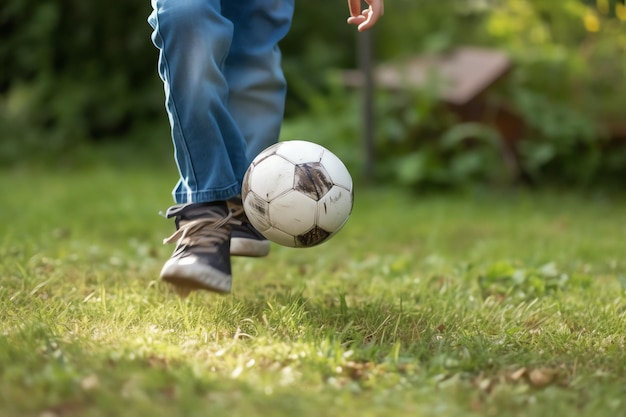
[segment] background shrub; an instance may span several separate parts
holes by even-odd
[[[511,75],[490,92],[489,99],[507,103],[525,119],[529,129],[515,151],[519,160],[512,177],[538,183],[550,181],[585,183],[615,178],[625,173],[624,143],[612,140],[606,127],[623,125],[625,61],[617,58],[626,53],[626,6],[615,0],[563,0],[555,3],[541,0],[394,0],[374,33],[374,54],[378,61],[398,61],[416,54],[441,52],[465,44],[493,47],[506,51],[516,64]],[[4,0],[0,6],[0,108],[0,164],[7,165],[35,159],[56,161],[71,159],[72,152],[101,143],[149,141],[154,131],[163,136],[148,143],[168,145],[162,86],[156,72],[157,53],[150,40],[149,2],[53,0]],[[469,183],[496,183],[508,175],[494,132],[483,126],[462,125],[427,91],[392,94],[379,90],[376,101],[376,178],[416,185],[454,186]],[[293,29],[282,45],[289,89],[285,135],[311,136],[313,140],[330,143],[358,170],[362,169],[362,161],[359,93],[341,86],[336,71],[357,66],[356,32],[344,22],[348,11],[343,1],[331,2],[320,8],[316,3],[297,1]],[[478,135],[471,144],[457,138],[463,133]]]

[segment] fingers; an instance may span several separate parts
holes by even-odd
[[[351,17],[358,16],[359,12],[361,7],[361,0],[348,0],[348,4]]]
[[[351,15],[347,20],[347,24],[357,25],[359,32],[369,29],[375,25],[378,20],[384,13],[384,7],[383,0],[365,0],[370,7],[360,12],[355,13],[353,8],[358,1],[349,0],[350,10]]]
[[[366,21],[367,20],[367,16],[371,13],[369,9],[365,9],[358,15],[349,17],[347,21],[350,24],[358,25]]]

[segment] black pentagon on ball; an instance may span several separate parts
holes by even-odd
[[[310,230],[302,234],[295,237],[296,247],[311,247],[319,244],[323,242],[329,238],[333,234],[323,229],[318,226],[315,226]]]
[[[322,198],[333,186],[332,179],[324,167],[320,162],[311,162],[307,163],[299,164],[295,166],[294,189],[316,201]]]

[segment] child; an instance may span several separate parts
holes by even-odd
[[[159,50],[158,72],[164,83],[166,105],[180,178],[172,194],[177,204],[166,211],[166,218],[175,218],[176,232],[163,242],[170,243],[177,242],[176,249],[161,271],[161,279],[172,284],[182,293],[202,289],[223,293],[230,292],[232,282],[230,256],[266,256],[269,251],[269,242],[246,220],[239,195],[244,174],[253,157],[277,140],[283,116],[286,85],[281,66],[281,57],[278,43],[289,32],[295,0],[152,0],[153,11],[148,20],[153,28],[152,41]],[[348,0],[350,15],[347,22],[354,25],[361,31],[371,28],[383,13],[383,0],[365,0],[370,7],[361,11],[361,0]]]

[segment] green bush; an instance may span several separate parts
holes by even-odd
[[[454,186],[470,183],[498,183],[521,177],[537,182],[552,180],[583,183],[625,174],[624,144],[608,143],[605,126],[623,123],[625,62],[626,34],[623,30],[626,6],[614,0],[563,0],[558,2],[539,0],[396,0],[388,1],[386,14],[374,31],[374,55],[378,61],[389,61],[427,52],[440,52],[464,44],[494,47],[508,52],[516,64],[511,75],[488,95],[490,100],[505,101],[524,117],[530,129],[516,150],[519,161],[512,171],[494,131],[484,126],[461,124],[438,103],[432,92],[393,94],[378,91],[376,101],[376,166],[378,179],[414,185]],[[105,3],[68,0],[4,0],[0,6],[0,124],[3,128],[0,144],[0,163],[4,165],[28,158],[56,158],[98,141],[137,140],[137,128],[156,123],[165,125],[162,87],[156,71],[157,53],[150,40],[151,29],[145,20],[150,12],[149,1],[135,3],[112,0]],[[289,85],[286,133],[316,138],[321,142],[333,142],[360,171],[364,154],[358,148],[361,131],[358,95],[344,88],[333,74],[337,69],[354,68],[358,59],[355,28],[345,25],[346,1],[330,2],[321,7],[315,2],[297,2],[292,31],[282,43],[285,70]]]
[[[0,149],[0,161],[3,165],[31,157],[56,157],[84,144],[130,138],[135,126],[165,120],[162,86],[156,71],[157,53],[150,40],[151,29],[146,21],[151,9],[149,1],[131,2],[112,0],[105,2],[87,2],[71,0],[4,0],[0,6],[0,35],[3,40],[0,44],[0,123],[3,127]],[[292,32],[284,44],[286,72],[291,86],[288,114],[297,114],[309,106],[307,97],[323,90],[324,72],[327,68],[351,64],[354,59],[354,31],[344,23],[348,8],[343,3],[321,8],[304,4],[298,4],[298,11]],[[321,30],[316,26],[321,21],[330,23]]]
[[[496,48],[507,52],[515,63],[512,73],[487,93],[487,101],[505,103],[524,119],[527,128],[523,138],[507,153],[497,133],[487,127],[462,124],[440,104],[433,91],[379,93],[377,100],[377,166],[379,178],[419,186],[456,186],[472,183],[501,183],[524,180],[534,183],[555,182],[582,185],[608,181],[622,185],[620,180],[626,173],[625,142],[610,137],[610,128],[622,125],[625,100],[626,61],[614,58],[626,54],[626,34],[623,30],[626,7],[616,1],[600,0],[587,3],[576,0],[549,2],[538,0],[480,1],[451,1],[443,8],[440,3],[396,0],[393,7],[394,16],[381,22],[376,34],[376,53],[381,60],[402,62],[403,57],[428,52],[444,52],[456,46],[470,44]],[[464,135],[466,140],[457,140],[450,147],[447,137]],[[511,162],[511,151],[517,159]]]
[[[0,15],[0,31],[3,41],[0,45],[0,60],[3,64],[3,70],[0,74],[0,121],[4,127],[2,144],[0,148],[0,162],[4,163],[23,158],[27,154],[48,155],[60,155],[85,142],[114,138],[126,133],[139,120],[163,116],[161,94],[155,69],[154,54],[149,48],[149,27],[145,20],[149,12],[149,3],[119,2],[98,3],[63,0],[36,1],[8,0],[3,3]]]

